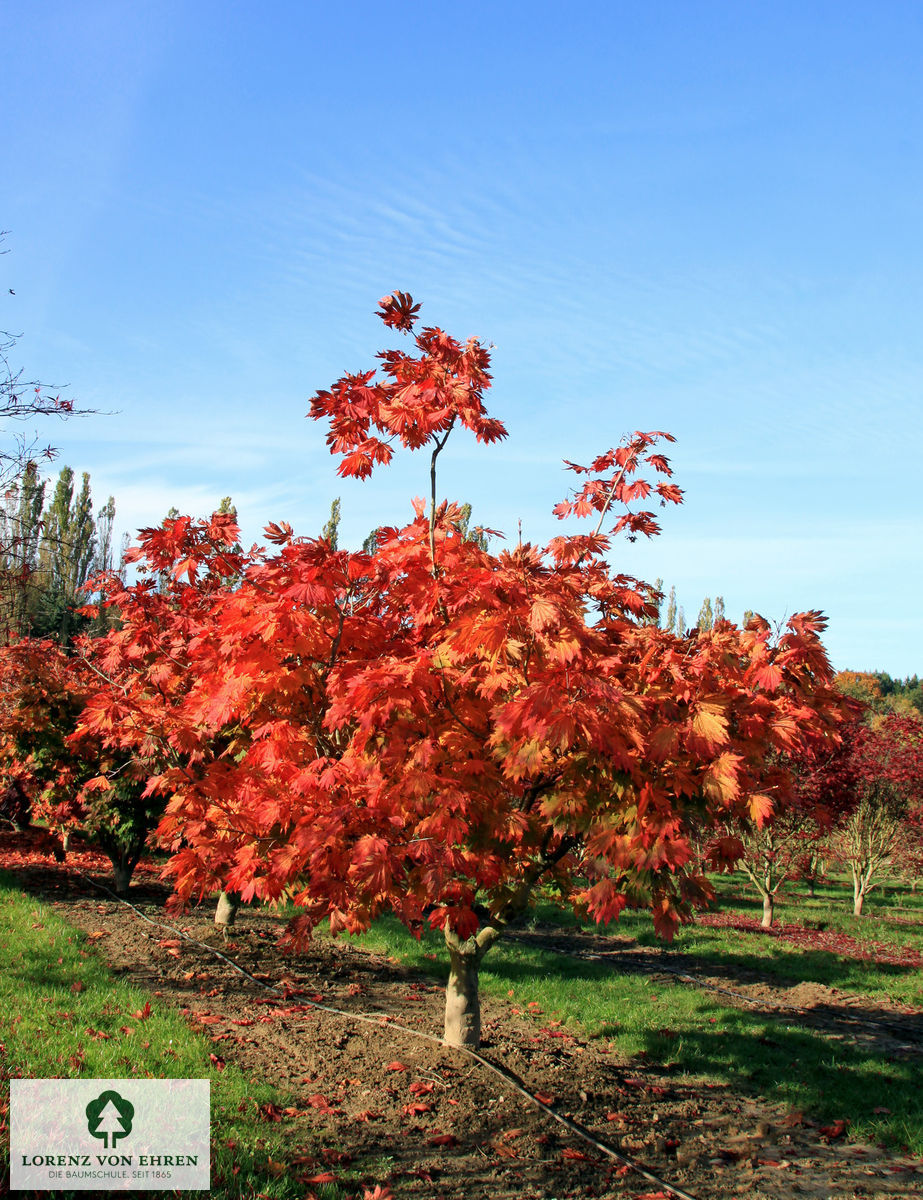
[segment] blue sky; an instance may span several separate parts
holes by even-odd
[[[0,227],[10,231],[0,266],[0,327],[23,332],[16,362],[104,414],[40,428],[76,471],[89,470],[97,502],[115,495],[119,530],[158,523],[171,505],[204,516],[230,493],[249,543],[269,520],[288,520],[299,533],[318,533],[335,495],[343,499],[342,542],[357,545],[373,526],[409,515],[411,496],[426,492],[427,463],[413,455],[364,483],[338,480],[319,426],[304,419],[310,396],[393,341],[372,314],[380,297],[399,287],[422,302],[426,321],[495,343],[490,411],[508,424],[509,441],[486,449],[458,436],[441,458],[440,492],[473,503],[476,521],[540,542],[561,531],[550,510],[571,484],[560,460],[587,461],[633,429],[669,429],[678,439],[670,455],[687,503],[664,514],[663,536],[613,551],[620,569],[674,586],[691,624],[705,595],[722,594],[732,620],[751,608],[775,621],[809,607],[829,614],[828,648],[837,668],[923,672],[921,448],[923,444],[922,8],[916,3],[585,3],[571,11],[540,0],[453,4],[82,3],[4,4],[4,167]]]

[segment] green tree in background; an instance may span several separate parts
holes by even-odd
[[[35,578],[38,561],[38,550],[41,534],[45,484],[39,477],[36,463],[28,463],[20,479],[9,487],[0,506],[0,620],[6,631],[22,637],[31,627],[37,596]]]
[[[662,627],[669,632],[676,632],[677,618],[677,611],[676,590],[675,586],[671,586],[667,604],[666,613]]]
[[[332,550],[338,549],[338,538],[341,510],[341,502],[339,496],[331,503],[330,515],[322,530],[322,535],[330,544]]]
[[[89,474],[84,471],[79,492],[74,491],[74,472],[66,465],[61,471],[50,503],[44,513],[38,566],[41,594],[32,633],[39,636],[55,636],[61,645],[67,645],[74,635],[85,627],[85,621],[73,611],[88,600],[82,590],[96,563],[97,541]]]

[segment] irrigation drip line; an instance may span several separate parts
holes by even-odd
[[[696,1198],[658,1176],[636,1161],[626,1156],[609,1144],[598,1139],[588,1130],[572,1119],[555,1111],[531,1092],[513,1072],[468,1047],[450,1046],[438,1037],[396,1022],[386,1014],[373,1015],[351,1012],[310,1000],[302,1000],[306,1005],[316,1010],[355,1021],[396,1030],[446,1049],[458,1051],[495,1075],[548,1116],[584,1142],[681,1200],[696,1200]],[[151,918],[131,903],[79,871],[74,871],[79,877],[135,912],[137,916],[152,926],[165,929],[217,957],[242,976],[258,986],[283,998],[291,992],[261,980],[214,947],[193,937],[177,927]]]

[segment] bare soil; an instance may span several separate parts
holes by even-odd
[[[63,865],[35,855],[10,854],[7,838],[0,838],[0,865],[12,870],[25,889],[53,903],[65,919],[89,933],[112,969],[179,1010],[212,1041],[216,1060],[236,1063],[255,1080],[270,1081],[294,1098],[287,1108],[263,1112],[266,1121],[286,1123],[289,1152],[281,1169],[297,1173],[309,1197],[322,1179],[348,1168],[361,1173],[367,1187],[388,1184],[397,1198],[499,1200],[670,1197],[669,1184],[697,1200],[923,1199],[923,1161],[847,1141],[842,1130],[822,1127],[778,1105],[676,1074],[661,1065],[620,1062],[615,1044],[585,1038],[537,1013],[516,1012],[493,997],[484,1000],[484,1054],[550,1107],[666,1183],[657,1183],[578,1137],[478,1061],[440,1044],[444,989],[393,961],[341,941],[318,939],[307,954],[282,958],[275,944],[283,924],[269,913],[247,910],[226,943],[204,907],[174,923],[164,917],[165,890],[142,868],[127,905],[90,884],[110,884],[99,857],[79,848]],[[721,977],[671,955],[670,967],[723,990],[722,1002],[803,1008],[803,1022],[853,1038],[871,1038],[893,1053],[918,1054],[923,1036],[919,1014],[870,1006],[813,984],[781,989],[765,978]],[[643,971],[655,983],[664,961],[641,947],[612,949],[612,942],[567,932],[567,951],[613,959],[614,968]],[[525,935],[561,943],[561,933]]]

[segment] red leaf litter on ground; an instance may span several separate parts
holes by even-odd
[[[832,931],[825,931],[793,924],[786,924],[766,930],[761,928],[759,920],[734,913],[715,913],[698,916],[697,922],[704,925],[759,933],[814,950],[820,950],[846,957],[879,963],[900,966],[923,967],[923,953],[910,947],[902,947],[871,941],[858,941],[848,935]]]
[[[85,842],[80,835],[72,835],[64,863],[57,862],[52,850],[57,841],[44,829],[36,826],[20,832],[0,829],[0,857],[5,868],[19,870],[40,869],[49,879],[57,873],[63,883],[70,871],[79,872],[92,876],[105,886],[113,886],[112,865],[108,857]],[[136,866],[133,876],[134,881],[160,881],[162,864],[146,856]]]

